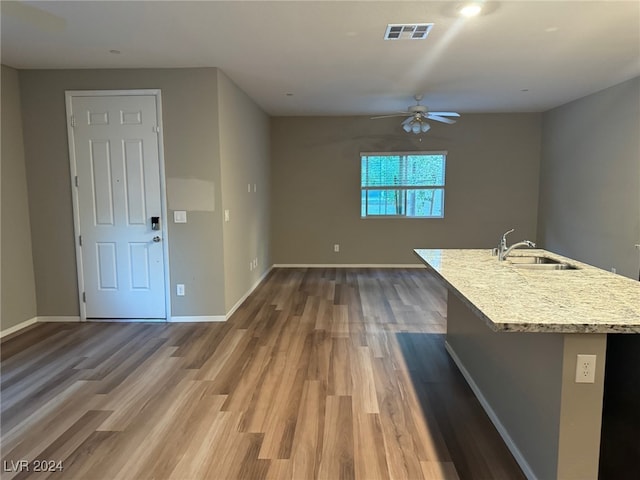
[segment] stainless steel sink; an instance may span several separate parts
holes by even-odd
[[[561,262],[557,260],[548,257],[540,256],[511,256],[506,260],[513,264],[531,264],[535,265],[548,264],[561,264]]]
[[[529,263],[517,263],[512,266],[520,269],[543,270],[577,270],[578,267],[573,265],[564,263],[550,263],[546,264],[542,263],[541,264]]]
[[[575,270],[579,267],[547,257],[541,256],[515,256],[507,258],[507,261],[514,267],[519,268],[539,270]]]

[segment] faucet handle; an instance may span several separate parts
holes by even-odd
[[[536,248],[536,244],[533,242],[527,240],[525,241],[530,248]]]
[[[515,229],[510,229],[502,235],[502,243],[505,244],[506,244],[506,239],[507,235],[515,231]]]

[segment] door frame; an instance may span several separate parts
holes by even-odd
[[[83,299],[84,285],[84,276],[82,258],[82,248],[79,242],[80,228],[80,215],[78,193],[75,183],[77,172],[74,143],[74,131],[72,125],[72,101],[74,97],[99,96],[105,97],[114,96],[156,96],[156,118],[158,129],[157,133],[161,206],[161,226],[163,250],[165,299],[165,322],[171,322],[171,301],[170,278],[169,247],[167,203],[163,137],[161,89],[136,89],[134,90],[69,90],[65,91],[66,116],[69,154],[74,227],[74,243],[76,259],[78,286],[78,297],[81,322],[87,321],[86,310],[86,304]],[[126,320],[143,320],[131,318]]]

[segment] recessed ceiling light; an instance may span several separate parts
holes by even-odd
[[[108,51],[110,52],[108,53],[115,54],[121,54],[121,51],[120,50],[112,49]]]
[[[545,31],[551,33],[551,32],[555,32],[559,30],[560,29],[556,26],[552,26],[547,28],[546,27]]]
[[[473,17],[479,15],[482,9],[482,6],[478,4],[468,4],[460,9],[459,12],[460,15],[466,17]]]

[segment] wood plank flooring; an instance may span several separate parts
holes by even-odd
[[[286,479],[464,479],[520,479],[524,476],[443,348],[447,294],[426,269],[274,269],[227,323],[204,324],[85,323],[81,324],[42,324],[4,342],[1,351],[1,435],[2,479]],[[63,471],[34,472],[35,460],[62,461]],[[18,466],[20,460],[27,460],[29,471]]]

